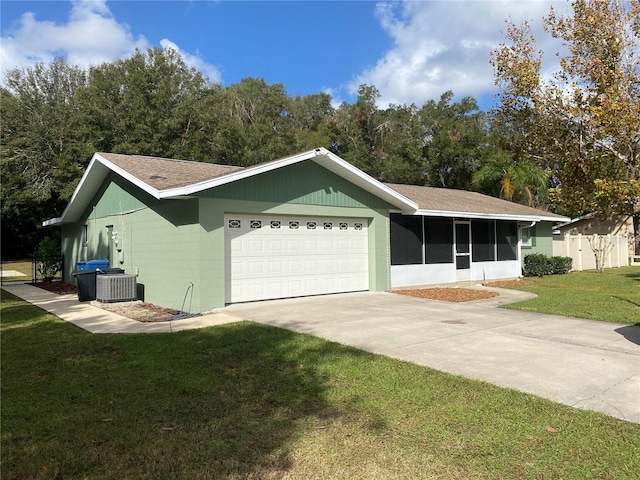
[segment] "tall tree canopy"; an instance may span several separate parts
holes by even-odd
[[[472,176],[485,162],[490,150],[486,116],[471,97],[455,102],[453,92],[447,92],[437,101],[430,101],[422,105],[394,105],[382,110],[377,105],[379,93],[373,85],[361,85],[355,103],[333,108],[330,95],[322,94],[289,96],[283,84],[268,85],[263,79],[248,78],[227,87],[210,83],[197,71],[188,67],[178,53],[172,50],[150,49],[125,59],[96,66],[84,71],[59,58],[50,64],[11,71],[0,93],[2,119],[0,149],[2,165],[2,251],[4,255],[31,254],[44,233],[40,227],[42,220],[60,215],[95,151],[158,156],[189,160],[248,166],[318,147],[326,147],[381,181],[469,189]],[[485,183],[480,187],[491,193],[494,187]]]
[[[606,216],[617,213],[633,214],[636,231],[636,250],[640,248],[640,110],[640,0],[576,0],[571,2],[573,16],[559,15],[553,8],[544,20],[545,31],[562,42],[567,51],[560,56],[559,67],[552,77],[545,79],[541,71],[543,52],[539,51],[529,23],[518,25],[508,22],[507,41],[494,52],[492,58],[497,83],[501,88],[497,117],[509,133],[504,142],[517,158],[527,157],[553,172],[554,189],[552,197],[559,212],[571,215],[593,212]]]

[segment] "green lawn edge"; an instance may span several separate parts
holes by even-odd
[[[626,324],[640,323],[640,267],[631,266],[618,268],[606,269],[603,274],[593,271],[573,272],[563,275],[552,275],[539,278],[525,278],[531,285],[512,287],[508,288],[536,293],[537,298],[503,306],[508,309],[527,311]]]

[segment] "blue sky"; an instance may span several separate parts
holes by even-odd
[[[270,84],[283,83],[290,95],[329,92],[336,104],[344,100],[353,103],[359,83],[374,84],[381,92],[380,105],[414,103],[420,105],[450,89],[459,97],[472,95],[486,107],[490,106],[495,89],[489,59],[491,50],[504,40],[505,19],[510,15],[515,21],[530,20],[538,33],[539,47],[546,51],[558,47],[539,41],[544,38],[541,19],[552,5],[562,13],[566,13],[567,3],[547,0],[473,1],[458,0],[438,1],[153,1],[23,1],[1,0],[0,5],[0,71],[31,66],[38,61],[47,63],[56,56],[63,56],[71,62],[84,67],[127,57],[138,48],[160,47],[178,49],[186,62],[206,74],[212,81],[228,85],[247,77],[260,77]]]

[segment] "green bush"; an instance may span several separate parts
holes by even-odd
[[[557,256],[553,257],[549,257],[543,254],[531,254],[524,257],[524,276],[529,277],[537,276],[541,277],[545,275],[558,274],[566,274],[572,269],[572,258],[568,257],[563,257]]]
[[[543,254],[530,254],[524,257],[524,276],[529,277],[537,276],[540,277],[551,274],[552,272],[551,263],[549,257]]]
[[[45,237],[41,242],[38,247],[35,254],[35,258],[38,272],[44,281],[48,282],[52,281],[55,277],[62,269],[61,249],[59,240],[49,237]]]
[[[570,272],[572,268],[572,258],[570,257],[555,256],[550,259],[552,272],[554,274],[566,274]]]

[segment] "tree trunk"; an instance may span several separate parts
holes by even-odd
[[[640,211],[636,211],[633,216],[633,223],[634,235],[633,239],[634,251],[634,255],[640,255]]]
[[[613,244],[610,236],[608,236],[595,234],[588,237],[589,244],[594,254],[596,266],[596,272],[603,273],[606,259],[608,254],[613,249]]]

